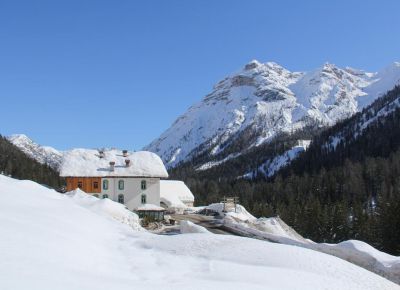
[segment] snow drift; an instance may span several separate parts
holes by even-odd
[[[201,226],[195,224],[189,221],[185,220],[184,220],[180,222],[180,231],[182,234],[191,233],[207,233],[211,234],[207,229]]]
[[[104,216],[108,216],[122,223],[129,225],[132,229],[137,230],[143,230],[140,225],[139,219],[137,215],[131,211],[127,209],[124,205],[115,202],[107,198],[101,199],[88,194],[79,189],[77,189],[66,193],[66,196],[69,196],[75,203],[100,215]]]
[[[52,289],[101,289],[177,289],[181,288],[202,289],[356,289],[364,290],[375,289],[400,289],[397,285],[377,275],[338,258],[307,249],[232,236],[192,233],[170,236],[157,235],[137,230],[115,218],[125,215],[120,206],[114,209],[112,204],[107,201],[102,204],[82,196],[80,192],[68,195],[63,195],[30,181],[20,181],[0,175],[0,273],[0,289]]]
[[[227,212],[223,212],[223,203],[209,205],[208,209],[213,210],[224,216],[224,226],[241,235],[266,240],[277,243],[302,247],[335,256],[360,266],[400,284],[400,257],[393,256],[383,252],[381,252],[364,242],[356,240],[351,240],[336,244],[316,243],[301,236],[297,232],[278,217],[264,218],[257,219],[245,210],[243,206],[237,204],[236,213],[231,209]]]

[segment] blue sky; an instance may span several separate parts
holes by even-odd
[[[374,71],[400,59],[399,21],[400,1],[240,1],[83,1],[10,1],[2,0],[0,7],[0,134],[25,133],[39,143],[60,148],[112,146],[138,150],[160,135],[177,117],[211,90],[213,84],[253,59],[277,62],[291,70],[311,70],[327,61],[342,66],[349,66]]]

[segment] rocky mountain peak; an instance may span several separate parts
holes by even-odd
[[[289,133],[316,122],[322,125],[331,125],[338,121],[350,116],[369,104],[379,96],[378,92],[391,89],[400,79],[400,73],[397,73],[398,63],[395,64],[393,69],[385,73],[370,73],[351,68],[341,68],[329,62],[310,72],[292,72],[273,62],[262,63],[256,60],[252,60],[244,66],[242,70],[227,77],[214,86],[212,92],[204,97],[200,102],[190,107],[188,111],[176,120],[171,127],[144,149],[158,153],[169,167],[208,151],[211,159],[222,154],[228,143],[232,144],[245,132],[253,132],[245,147],[250,148],[271,140],[280,133],[284,132]],[[241,152],[235,152],[232,156],[237,156]]]
[[[262,65],[259,61],[255,60],[253,60],[251,61],[245,65],[244,70],[252,70],[261,66]]]

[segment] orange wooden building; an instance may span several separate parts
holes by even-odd
[[[71,191],[78,188],[86,192],[87,193],[101,193],[101,177],[66,177],[67,191]]]

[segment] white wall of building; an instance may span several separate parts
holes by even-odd
[[[121,193],[124,197],[124,204],[131,210],[135,210],[142,205],[142,195],[146,195],[146,203],[149,204],[160,205],[160,182],[159,178],[143,178],[127,177],[123,178],[113,177],[106,177],[101,179],[101,193],[98,197],[102,198],[104,194],[107,194],[110,199],[118,202],[118,197]],[[108,189],[104,189],[103,184],[104,179],[108,181]],[[146,180],[146,189],[143,190],[141,187],[141,182]],[[124,185],[124,189],[119,189],[119,181],[123,181]]]

